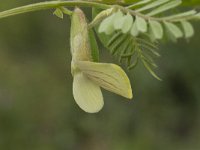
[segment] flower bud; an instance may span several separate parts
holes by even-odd
[[[82,10],[76,7],[72,15],[71,32],[70,42],[71,46],[72,62],[73,60],[78,61],[90,61],[91,59],[91,49],[89,39],[88,26],[85,15],[84,14]]]

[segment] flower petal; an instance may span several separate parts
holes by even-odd
[[[86,61],[76,61],[76,66],[89,78],[103,88],[107,90],[130,99],[132,98],[132,90],[131,85],[129,79],[126,74],[122,69],[122,68],[117,65],[108,63],[97,63]]]
[[[73,88],[73,92],[74,98],[76,102],[79,106],[80,108],[89,113],[95,113],[101,110],[104,104],[102,93],[100,88],[97,84],[92,81],[82,73],[81,72],[74,74]]]

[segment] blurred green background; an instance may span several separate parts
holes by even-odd
[[[0,20],[0,150],[99,150],[200,150],[200,70],[199,66],[200,62],[200,29],[199,22],[194,22],[196,33],[190,42],[181,39],[177,44],[171,43],[163,43],[159,50],[162,56],[158,61],[159,67],[157,73],[163,78],[162,82],[158,81],[151,76],[143,67],[139,66],[134,70],[128,73],[132,84],[134,95],[134,100],[128,102],[126,99],[103,90],[105,105],[102,111],[97,114],[88,114],[79,109],[74,100],[72,94],[72,79],[70,71],[70,64],[71,58],[69,44],[69,39],[70,19],[66,16],[63,21],[52,15],[53,10],[49,10],[21,15]],[[0,11],[7,9],[39,1],[40,0],[1,0],[0,5]],[[101,60],[109,63],[111,57],[107,51],[101,48]]]

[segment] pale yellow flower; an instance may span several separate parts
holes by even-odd
[[[92,62],[91,49],[89,40],[88,29],[88,25],[84,13],[78,8],[76,8],[73,13],[72,17],[71,34],[71,50],[72,58],[71,67],[73,78],[73,92],[74,98],[79,107],[85,111],[90,113],[94,113],[100,111],[104,104],[102,92],[100,87],[112,92],[130,99],[132,98],[132,91],[129,79],[124,71],[118,66],[114,64],[106,63],[100,63]]]

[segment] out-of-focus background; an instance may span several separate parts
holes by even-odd
[[[162,82],[158,81],[151,76],[143,67],[139,66],[134,70],[128,73],[132,84],[134,95],[134,100],[129,101],[121,97],[103,90],[105,105],[102,111],[97,114],[88,114],[79,109],[72,96],[72,77],[70,71],[70,64],[71,58],[69,44],[69,38],[70,20],[67,16],[62,20],[52,15],[52,11],[49,10],[21,15],[0,20],[0,150],[75,150],[200,150],[200,70],[199,66],[200,62],[200,22],[194,22],[196,33],[194,37],[188,42],[184,40],[180,40],[177,44],[173,43],[163,43],[160,48],[160,52],[162,56],[157,62],[159,66],[157,72],[163,80]],[[0,11],[30,3],[37,2],[37,0],[22,0],[18,1],[10,0],[1,0],[0,5]],[[101,48],[101,61],[110,62],[111,57],[105,49]],[[90,15],[89,10],[86,14]]]

